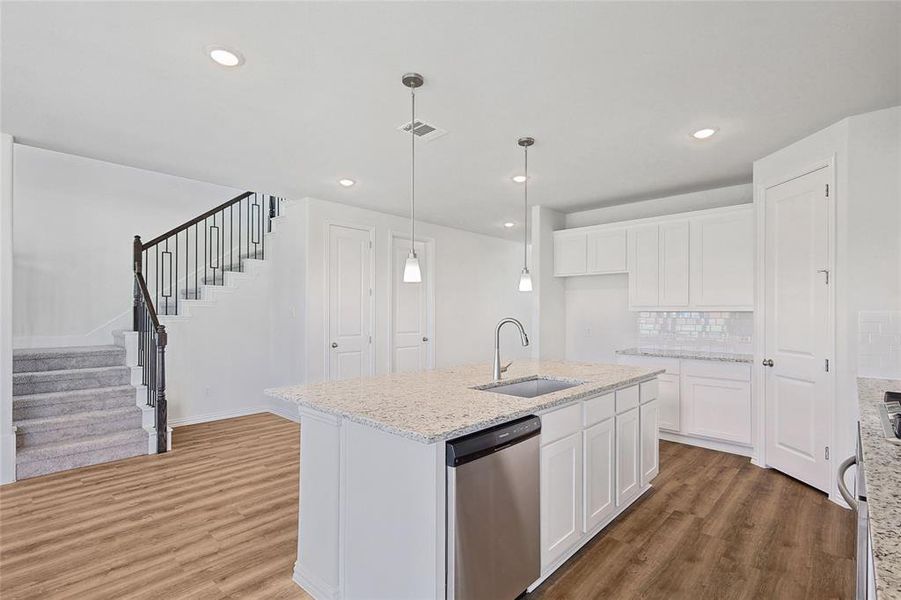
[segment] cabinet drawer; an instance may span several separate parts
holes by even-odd
[[[748,363],[741,363],[699,360],[686,360],[682,360],[682,371],[683,375],[721,379],[724,379],[749,382],[751,379],[751,365]]]
[[[615,391],[616,403],[615,401],[616,413],[618,414],[637,407],[639,404],[639,386],[635,385],[630,387]]]
[[[615,415],[615,393],[610,393],[598,397],[587,400],[583,403],[583,427],[589,427]]]
[[[658,395],[658,380],[654,379],[640,384],[640,402],[643,404],[651,401],[657,399]]]
[[[546,445],[581,430],[582,428],[582,403],[576,403],[565,407],[554,410],[541,416],[542,431],[541,432],[541,444]]]
[[[660,357],[642,356],[619,354],[617,357],[617,364],[659,369],[665,369],[666,373],[679,375],[680,369],[680,359]]]

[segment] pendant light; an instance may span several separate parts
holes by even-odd
[[[410,211],[411,241],[410,251],[405,263],[403,278],[403,283],[421,283],[422,279],[419,260],[415,251],[415,141],[416,135],[414,131],[415,119],[415,89],[423,85],[424,80],[421,74],[415,73],[407,73],[402,76],[402,81],[405,86],[410,88],[411,96],[411,118],[410,125],[411,147],[411,207]]]
[[[528,251],[528,148],[536,142],[533,137],[523,137],[518,140],[518,145],[522,147],[524,151],[524,207],[523,230],[523,268],[520,276],[519,287],[519,291],[524,292],[532,292],[532,279],[527,265]]]

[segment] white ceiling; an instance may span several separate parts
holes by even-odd
[[[417,97],[418,115],[449,131],[446,136],[418,147],[418,213],[424,220],[502,236],[519,237],[518,229],[503,230],[502,222],[521,219],[521,187],[508,179],[522,168],[517,137],[532,134],[530,201],[567,211],[749,181],[752,161],[845,116],[901,103],[901,3],[524,3],[230,3],[220,2],[98,3],[2,2],[2,129],[25,143],[237,187],[261,189],[294,197],[307,195],[407,215],[409,192],[409,140],[395,129],[409,118],[409,96],[399,79],[405,71],[418,70],[427,80]],[[211,43],[239,48],[247,64],[233,71],[214,65],[203,51]],[[688,133],[703,126],[719,126],[720,134],[705,142],[692,141]],[[335,183],[342,176],[359,181],[346,190]]]

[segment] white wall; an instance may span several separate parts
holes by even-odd
[[[14,229],[13,301],[14,345],[20,347],[111,343],[110,331],[130,327],[132,296],[131,245],[134,234],[149,239],[238,194],[240,190],[22,145],[15,144],[13,201]]]
[[[521,268],[522,246],[515,242],[421,222],[417,227],[417,237],[431,239],[434,244],[435,285],[436,291],[434,351],[436,368],[476,362],[484,363],[489,379],[493,352],[494,327],[502,317],[512,316],[522,321],[528,333],[532,334],[531,308],[532,294],[519,292],[517,288]],[[388,373],[390,364],[389,331],[390,297],[389,271],[392,233],[403,234],[408,230],[409,221],[395,216],[308,198],[306,232],[309,252],[306,258],[307,281],[306,298],[306,382],[321,381],[327,374],[324,349],[329,342],[324,324],[326,223],[331,222],[375,228],[375,330],[374,341],[376,373]],[[529,349],[520,347],[518,334],[510,327],[502,332],[502,359],[509,360],[529,356]],[[291,221],[289,227],[299,235],[298,222]],[[302,258],[295,255],[290,261],[297,263]]]
[[[532,209],[531,254],[530,267],[532,271],[534,294],[532,309],[532,320],[536,333],[532,357],[541,360],[561,360],[565,358],[566,348],[566,339],[564,325],[566,319],[564,289],[564,280],[554,276],[553,231],[564,228],[565,217],[562,213],[536,205]]]
[[[643,218],[661,216],[714,208],[751,203],[753,199],[753,187],[749,183],[665,197],[598,208],[570,213],[566,215],[566,228],[571,228]]]
[[[628,311],[628,276],[620,274],[595,276],[561,278],[565,283],[565,320],[562,325],[565,332],[565,356],[567,360],[611,362],[615,360],[615,350],[636,346],[638,338],[636,313]],[[565,226],[571,228],[668,215],[748,203],[752,201],[752,187],[749,183],[703,191],[571,213],[566,215]]]
[[[835,270],[835,343],[836,391],[833,424],[833,456],[841,459],[853,453],[855,448],[857,412],[856,378],[857,374],[858,313],[862,311],[897,310],[901,307],[901,238],[901,106],[845,119],[756,162],[754,166],[754,183],[756,188],[778,182],[784,177],[803,172],[819,161],[834,160],[836,213],[835,236],[836,259]],[[756,358],[762,358],[764,339],[758,334]],[[757,333],[762,332],[762,323],[757,323]],[[838,497],[834,488],[831,496]]]

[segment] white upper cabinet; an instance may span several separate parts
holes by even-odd
[[[749,310],[753,309],[754,233],[753,212],[751,207],[744,207],[729,212],[699,217],[692,220],[692,232],[691,297],[693,306],[700,309],[740,309]]]
[[[661,224],[659,228],[659,304],[663,306],[680,307],[685,307],[689,305],[689,246],[690,227],[688,221],[678,221]]]
[[[752,207],[748,205],[707,210],[619,223],[614,226],[604,225],[565,230],[555,232],[555,276],[566,276],[628,272],[629,278],[629,304],[631,310],[753,310],[754,221]]]
[[[615,229],[592,231],[587,234],[587,273],[592,274],[622,273],[627,271],[627,241],[626,228],[621,229]]]
[[[629,294],[630,306],[634,308],[655,307],[659,305],[659,254],[658,225],[654,224],[631,228],[628,232],[629,244],[628,262],[629,278]]]
[[[584,230],[575,232],[557,232],[554,236],[554,272],[555,276],[584,275],[587,271],[587,239],[588,235]]]

